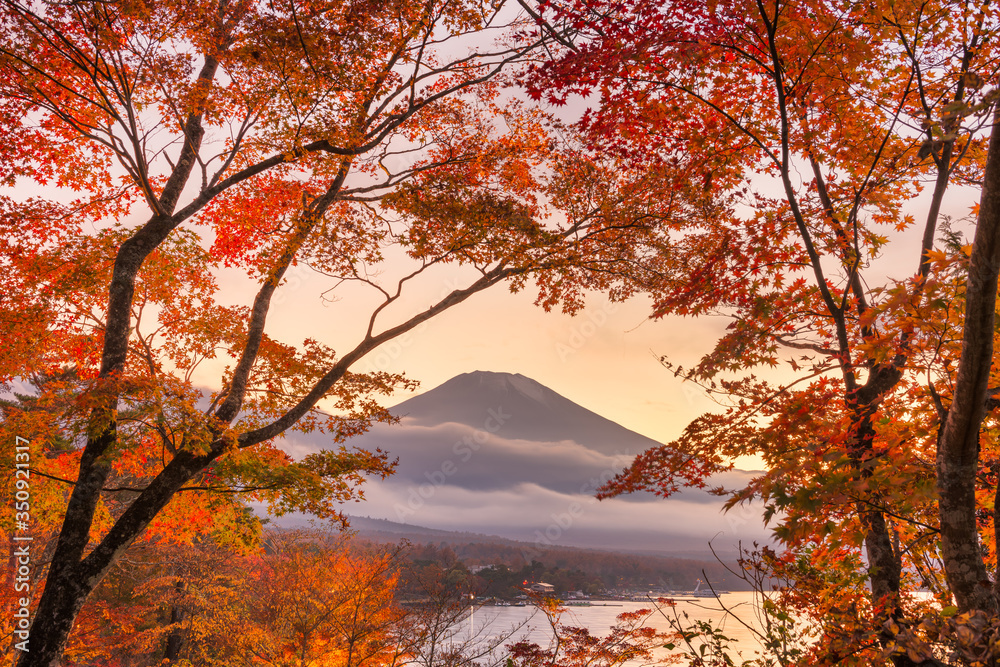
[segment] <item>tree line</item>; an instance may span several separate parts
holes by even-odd
[[[478,542],[474,543],[414,543],[409,545],[407,552],[414,561],[432,563],[441,568],[459,567],[466,571],[488,567],[474,574],[491,583],[481,590],[486,594],[509,598],[520,594],[525,581],[551,583],[557,592],[578,591],[597,593],[609,591],[689,591],[695,588],[699,579],[710,581],[721,590],[751,590],[742,580],[732,574],[724,563],[672,557],[638,555],[585,549],[552,547],[530,551],[514,546]],[[733,558],[730,566],[735,567],[737,558]]]

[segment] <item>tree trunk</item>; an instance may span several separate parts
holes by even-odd
[[[170,616],[169,620],[170,630],[167,636],[164,658],[170,665],[178,661],[180,657],[180,653],[184,643],[184,631],[180,624],[185,618],[184,608],[179,603],[180,600],[184,593],[185,586],[183,580],[178,580],[175,585],[175,590],[178,601],[171,605]]]
[[[878,637],[883,648],[889,647],[897,638],[886,627],[885,622],[891,619],[900,619],[903,615],[900,597],[902,563],[899,548],[889,530],[884,513],[878,507],[880,499],[875,495],[870,502],[857,503],[857,511],[865,530],[864,544],[868,565],[868,576],[875,622],[880,626]],[[874,444],[876,435],[873,423],[880,402],[898,383],[903,376],[900,367],[894,364],[885,364],[874,369],[866,383],[850,395],[848,402],[852,409],[855,435],[848,452],[859,479],[871,478],[873,471],[869,461],[875,454]],[[919,664],[910,659],[904,652],[889,656],[894,667],[915,667]]]
[[[898,613],[898,600],[901,578],[901,563],[893,544],[883,512],[877,506],[877,499],[870,503],[858,503],[857,511],[865,529],[864,544],[868,561],[868,572],[871,589],[873,606],[885,608],[885,619]],[[851,461],[859,478],[864,479],[871,477],[873,469],[865,463],[874,455],[875,432],[871,422],[877,410],[877,402],[885,395],[881,383],[874,380],[861,387],[851,398],[852,402],[857,401],[854,408],[855,422],[855,438],[849,449]],[[881,374],[889,381],[889,390],[902,374],[894,373],[891,378],[886,374]]]
[[[82,560],[60,567],[55,576],[50,572],[43,595],[30,630],[28,652],[21,654],[17,663],[18,667],[59,667],[64,645],[72,629],[74,621],[89,594],[93,591],[117,559],[134,541],[180,488],[218,455],[209,454],[198,457],[182,450],[162,471],[124,513],[97,547]]]
[[[960,611],[979,610],[991,615],[997,614],[997,602],[980,549],[976,518],[975,481],[979,465],[979,433],[986,410],[989,376],[993,353],[994,318],[996,306],[998,274],[1000,270],[1000,108],[994,112],[978,220],[968,272],[963,341],[952,403],[939,433],[936,463],[942,557],[947,580]]]

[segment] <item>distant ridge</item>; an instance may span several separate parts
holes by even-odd
[[[400,523],[385,519],[359,516],[349,516],[350,530],[355,531],[359,537],[375,541],[404,539],[420,543],[431,541],[441,541],[447,543],[459,543],[466,542],[489,543],[511,545],[523,544],[522,542],[494,535],[464,531],[457,531],[437,529],[418,525]]]
[[[631,585],[642,585],[693,588],[697,579],[708,574],[713,584],[733,590],[746,590],[746,584],[733,576],[723,563],[706,553],[636,553],[607,548],[603,549],[560,545],[540,548],[535,544],[495,536],[468,532],[440,530],[367,517],[351,516],[350,523],[358,538],[372,542],[395,544],[405,540],[416,547],[416,552],[427,552],[418,545],[425,545],[435,549],[449,549],[468,566],[500,564],[516,569],[535,560],[550,565],[573,568],[605,577],[609,582],[628,577]]]
[[[446,544],[450,545],[479,544],[489,544],[514,548],[527,552],[551,550],[564,550],[622,554],[640,557],[682,559],[717,564],[717,557],[733,560],[738,556],[737,552],[727,548],[718,549],[715,554],[709,549],[659,549],[621,548],[613,546],[580,546],[568,544],[539,547],[537,543],[495,535],[467,531],[445,530],[412,524],[400,523],[386,519],[349,515],[350,529],[360,538],[375,542],[395,543],[402,540],[417,544]]]

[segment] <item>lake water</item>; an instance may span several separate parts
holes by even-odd
[[[646,625],[668,633],[673,630],[668,619],[675,610],[678,615],[688,614],[692,623],[694,619],[708,621],[730,638],[731,657],[736,658],[735,651],[741,652],[744,659],[751,659],[760,647],[753,634],[743,623],[760,628],[757,618],[759,610],[758,599],[753,592],[722,593],[720,600],[709,598],[678,600],[674,609],[664,608],[666,616],[656,613],[648,618]],[[515,627],[520,627],[508,644],[523,638],[544,647],[548,646],[554,635],[545,616],[534,607],[485,607],[476,607],[471,623],[477,633],[485,631],[485,636],[494,637]],[[561,619],[563,624],[588,628],[593,636],[605,636],[616,621],[617,614],[652,607],[650,602],[610,601],[606,602],[594,602],[592,606],[568,607]],[[722,610],[722,605],[730,611]],[[665,648],[661,653],[668,653]]]

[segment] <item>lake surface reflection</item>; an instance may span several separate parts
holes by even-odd
[[[655,613],[648,618],[646,625],[666,632],[673,631],[669,621],[675,611],[683,620],[683,613],[689,614],[688,626],[696,620],[709,621],[730,639],[731,657],[735,659],[737,650],[745,660],[752,658],[761,648],[753,633],[745,624],[758,629],[759,598],[752,592],[722,593],[721,598],[677,599],[675,608],[663,607],[663,614]],[[549,646],[553,638],[553,632],[545,616],[535,606],[519,607],[485,607],[477,607],[471,621],[472,627],[483,639],[496,637],[518,627],[507,644],[524,639],[544,647]],[[651,602],[617,601],[599,601],[590,606],[569,606],[561,618],[562,624],[588,628],[593,636],[605,636],[616,622],[616,618],[620,613],[652,608]],[[664,649],[658,655],[664,656],[672,652]],[[471,623],[467,617],[464,623]]]

